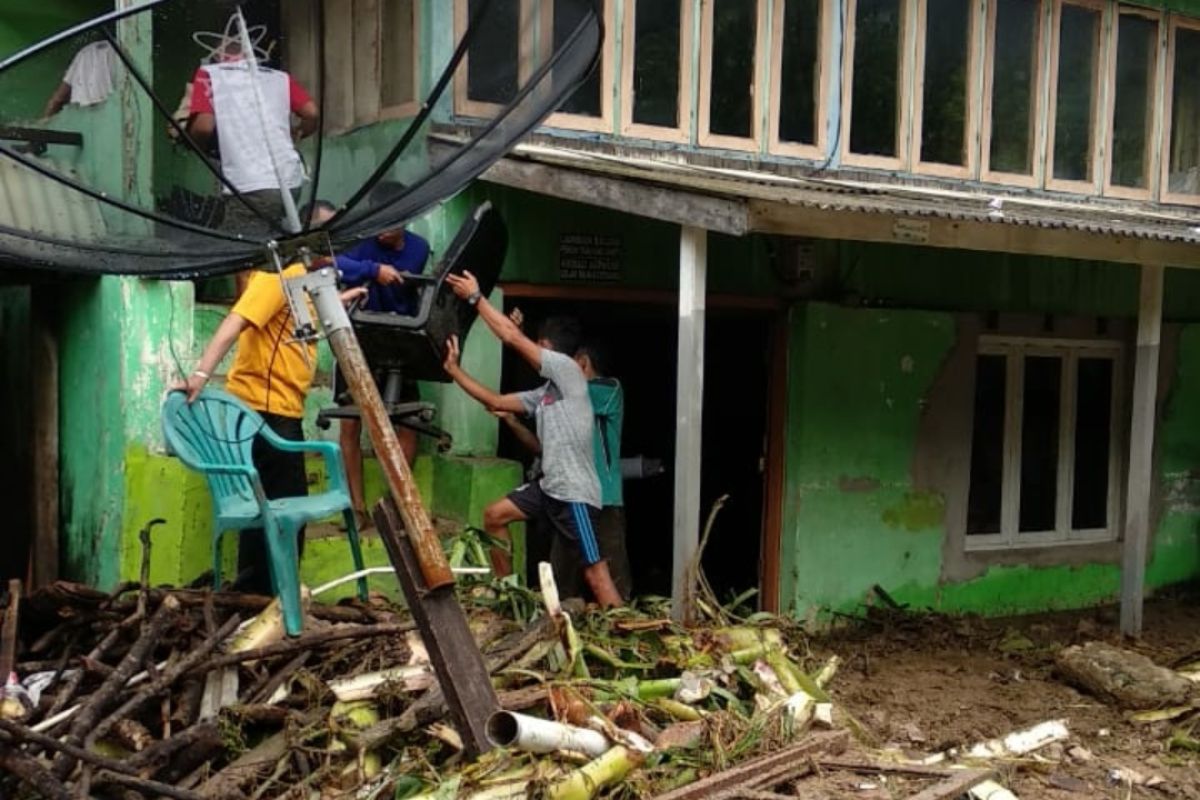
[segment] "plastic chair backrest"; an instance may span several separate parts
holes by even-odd
[[[230,466],[252,466],[252,451],[254,440],[265,424],[261,416],[232,395],[216,389],[205,389],[192,404],[187,403],[185,393],[177,391],[170,392],[163,404],[162,417],[164,436],[171,451],[188,466],[204,473],[219,512],[230,500],[257,501],[253,483],[246,475],[205,471],[207,465]]]
[[[398,369],[409,379],[437,382],[450,381],[442,368],[446,338],[456,334],[463,345],[477,313],[474,307],[458,300],[445,280],[447,275],[468,270],[477,277],[483,295],[489,295],[498,280],[507,250],[508,237],[506,225],[489,201],[476,208],[463,224],[430,277],[432,282],[421,285],[421,298],[418,313],[412,317],[364,311],[354,313],[351,320],[368,363],[375,369]]]

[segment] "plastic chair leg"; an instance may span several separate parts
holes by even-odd
[[[360,540],[356,522],[356,516],[352,509],[348,508],[343,511],[343,516],[346,528],[346,532],[352,555],[355,571],[361,571],[365,569]],[[357,582],[359,599],[365,601],[368,597],[368,586],[366,576],[359,578]]]
[[[222,558],[221,547],[224,535],[226,531],[222,530],[215,533],[212,542],[212,553],[213,557],[212,576],[213,587],[214,591],[221,591],[222,563]]]
[[[270,519],[264,531],[273,581],[283,612],[285,630],[289,636],[299,636],[303,630],[303,607],[300,594],[300,583],[298,571],[297,538],[297,528],[289,523],[280,523]]]

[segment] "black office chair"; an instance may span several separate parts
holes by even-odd
[[[477,315],[476,309],[456,297],[446,280],[447,276],[468,270],[477,278],[482,295],[487,296],[495,286],[505,257],[508,239],[507,228],[489,201],[476,208],[460,228],[441,261],[429,275],[405,275],[405,283],[419,292],[417,310],[413,316],[357,310],[351,312],[351,321],[368,364],[376,371],[386,371],[387,379],[381,390],[382,398],[392,422],[438,439],[442,448],[449,448],[450,435],[433,424],[435,407],[428,403],[400,401],[404,380],[451,382],[443,367],[446,341],[455,334],[463,345]],[[319,427],[328,428],[334,419],[360,418],[362,412],[356,405],[321,410],[317,419]]]

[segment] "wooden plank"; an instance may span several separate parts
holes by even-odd
[[[673,616],[679,621],[690,622],[694,617],[696,575],[692,568],[698,552],[701,512],[700,508],[704,371],[705,304],[707,264],[707,230],[685,226],[680,233],[680,241],[676,429],[676,446],[674,480],[674,532],[672,584]]]
[[[426,590],[420,565],[393,499],[386,496],[375,508],[374,520],[388,551],[414,619],[420,631],[452,719],[469,756],[474,757],[491,749],[486,734],[486,721],[500,707],[485,663],[468,626],[467,620],[451,586],[432,591]]]
[[[50,286],[35,286],[32,293],[31,336],[31,367],[32,433],[31,437],[32,515],[33,540],[31,550],[30,592],[49,585],[59,578],[59,382],[57,341],[50,324],[51,314],[56,307],[56,298],[50,297]]]
[[[749,200],[749,232],[927,246],[975,251],[1000,252],[1134,264],[1165,264],[1175,267],[1200,267],[1200,247],[1193,243],[1149,240],[1061,228],[1046,228],[979,221],[907,216],[867,211],[822,209],[764,200]]]
[[[763,781],[783,770],[799,770],[804,768],[812,756],[823,754],[836,754],[845,751],[850,735],[845,731],[833,731],[811,735],[799,743],[770,754],[756,758],[725,771],[719,772],[680,788],[657,796],[654,800],[699,800],[736,787],[761,788]]]
[[[1164,268],[1156,265],[1142,266],[1134,389],[1132,396],[1132,419],[1130,433],[1121,593],[1121,631],[1128,636],[1139,636],[1142,630],[1146,559],[1148,547],[1151,497],[1153,481],[1153,453],[1156,417],[1158,372],[1161,335]]]
[[[748,231],[749,223],[746,203],[741,200],[723,199],[642,184],[619,178],[612,178],[507,158],[499,161],[483,174],[482,179],[492,183],[686,226],[692,226],[735,236],[742,236]]]
[[[963,770],[933,786],[927,788],[912,796],[907,800],[955,800],[963,796],[970,789],[980,783],[993,777],[992,771],[985,769],[973,769],[969,770]]]

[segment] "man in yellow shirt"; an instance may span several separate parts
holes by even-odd
[[[226,379],[226,389],[259,413],[275,433],[288,440],[303,441],[304,402],[315,373],[317,350],[315,343],[301,343],[292,339],[295,326],[278,273],[255,271],[250,276],[244,292],[215,332],[191,375],[172,388],[187,391],[189,402],[197,397],[234,343],[238,343],[234,361]],[[267,499],[302,496],[308,494],[303,454],[281,452],[257,436],[251,450]],[[272,595],[266,550],[261,530],[244,531],[239,540],[239,590]],[[287,279],[304,274],[304,266],[295,263],[283,272]],[[343,301],[348,302],[366,291],[362,289],[343,293]],[[297,549],[303,550],[304,534],[302,529]]]

